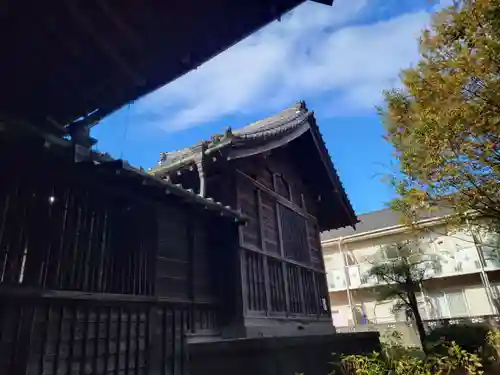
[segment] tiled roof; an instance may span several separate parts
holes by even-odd
[[[305,103],[301,101],[277,114],[255,122],[234,131],[229,127],[223,134],[216,134],[208,141],[204,141],[182,150],[160,153],[160,164],[148,172],[158,177],[162,177],[170,172],[178,170],[194,162],[203,155],[207,155],[213,152],[224,150],[226,155],[230,155],[233,151],[236,154],[245,150],[262,148],[263,144],[271,145],[268,147],[281,147],[284,143],[291,142],[309,131],[312,137],[310,143],[305,143],[317,149],[322,163],[324,163],[326,173],[316,183],[319,194],[336,196],[338,207],[346,212],[345,220],[338,220],[336,224],[330,224],[337,219],[329,218],[330,213],[325,206],[322,210],[322,215],[318,215],[318,219],[324,223],[329,222],[330,227],[337,226],[354,225],[357,219],[329,155],[316,122],[313,112],[308,110]],[[325,177],[330,181],[320,180]]]
[[[303,102],[298,102],[293,106],[282,111],[278,114],[255,122],[235,131],[234,130],[234,135],[244,138],[270,136],[293,128],[305,122],[312,113],[307,111]]]
[[[282,111],[276,115],[255,122],[234,131],[228,127],[225,133],[215,135],[208,141],[198,143],[190,147],[172,152],[164,152],[160,158],[160,165],[152,169],[152,173],[167,169],[173,165],[178,165],[190,160],[201,151],[203,143],[208,151],[211,149],[239,145],[248,141],[266,139],[274,137],[290,131],[307,122],[308,118],[312,116],[312,112],[307,111],[304,102],[299,102],[293,106]]]
[[[380,229],[387,228],[402,224],[402,218],[400,213],[396,212],[389,208],[358,215],[359,222],[356,226],[356,229],[349,227],[342,228],[335,230],[326,231],[321,234],[321,241],[331,240],[356,234],[360,234]],[[422,220],[433,218],[437,218],[451,214],[451,210],[440,210],[438,211],[431,211],[421,212],[419,215]]]

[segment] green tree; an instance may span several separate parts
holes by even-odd
[[[396,302],[393,308],[394,313],[402,311],[413,318],[419,335],[420,341],[424,350],[425,330],[422,318],[419,309],[417,295],[421,290],[421,284],[430,269],[439,267],[439,263],[437,258],[423,252],[420,248],[417,241],[412,241],[408,240],[392,244],[386,245],[376,254],[375,259],[371,262],[372,266],[368,271],[368,275],[375,278],[382,284],[378,289],[378,301],[396,300]],[[382,259],[381,253],[390,258],[389,260]]]
[[[500,0],[461,0],[454,6],[435,14],[430,28],[424,31],[420,41],[421,59],[414,67],[404,70],[401,75],[402,89],[385,92],[385,105],[380,111],[387,129],[387,138],[394,148],[400,170],[393,179],[400,197],[392,203],[392,207],[401,212],[412,221],[418,218],[418,212],[423,209],[448,208],[457,214],[449,219],[454,224],[464,224],[469,212],[476,212],[484,218],[489,230],[499,233],[500,223],[500,9]]]

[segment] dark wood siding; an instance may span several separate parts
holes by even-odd
[[[262,222],[264,242],[264,250],[271,253],[276,254],[280,254],[280,244],[278,228],[277,215],[277,207],[276,202],[270,195],[265,193],[261,193],[261,202]]]
[[[250,184],[238,184],[238,203],[242,213],[248,218],[248,222],[242,228],[242,242],[243,244],[259,248],[261,247],[260,241],[261,232],[260,234],[259,219],[259,212],[257,190],[255,187]]]
[[[116,194],[106,194],[91,184],[92,173],[85,169],[66,170],[65,165],[57,164],[48,156],[39,154],[36,161],[31,160],[24,165],[22,158],[17,158],[17,164],[12,165],[12,158],[0,160],[4,176],[9,183],[0,185],[0,285],[18,285],[55,290],[75,290],[99,293],[119,293],[149,295],[153,294],[154,271],[153,267],[156,245],[155,211],[152,207]]]
[[[243,252],[246,310],[249,315],[283,315],[327,317],[324,313],[323,290],[324,269],[319,240],[318,226],[315,218],[306,210],[305,203],[313,201],[299,175],[280,153],[264,157],[258,156],[235,162],[237,170],[238,207],[249,219],[248,224],[240,230],[240,242]]]
[[[36,149],[29,144],[13,147],[8,152],[0,137],[0,167],[8,184],[0,184],[0,340],[0,374],[65,374],[74,373],[117,374],[182,373],[185,366],[186,335],[204,331],[217,332],[218,305],[198,302],[212,299],[211,278],[207,277],[208,251],[206,244],[206,219],[202,210],[192,211],[193,207],[173,198],[169,201],[155,199],[155,191],[115,169],[114,164],[97,166],[92,163],[75,164],[49,152],[42,147]],[[138,186],[149,189],[147,198],[137,192]],[[237,233],[227,226],[226,233],[233,240]],[[217,216],[214,221],[223,220]]]
[[[190,298],[190,267],[189,250],[190,244],[188,236],[188,217],[185,212],[176,207],[162,209],[158,214],[158,249],[156,287],[158,296],[186,299]]]
[[[188,207],[180,205],[162,209],[158,216],[158,240],[159,246],[158,251],[156,289],[159,296],[192,300],[200,302],[210,302],[216,300],[216,289],[213,283],[214,279],[212,267],[213,265],[208,236],[209,224],[204,221],[204,217],[191,212]]]
[[[282,229],[282,238],[285,257],[300,262],[309,263],[309,244],[307,234],[307,220],[304,216],[299,215],[291,209],[282,205],[279,205],[280,220]]]

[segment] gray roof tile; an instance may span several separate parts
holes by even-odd
[[[340,229],[328,231],[321,233],[321,241],[330,240],[355,234],[359,234],[369,232],[374,230],[386,228],[397,225],[402,224],[402,218],[400,213],[396,212],[389,208],[358,215],[359,222],[356,226],[356,230],[350,227],[340,228]],[[445,209],[441,209],[438,211],[430,211],[420,212],[420,219],[436,218],[450,214],[453,211]]]

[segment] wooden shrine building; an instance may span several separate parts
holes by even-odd
[[[106,116],[193,69],[271,21],[275,20],[304,0],[176,1],[152,0],[135,1],[95,0],[64,1],[6,0],[0,6],[0,41],[6,52],[0,61],[0,172],[0,375],[114,375],[285,374],[305,372],[309,375],[324,374],[334,348],[371,351],[378,338],[332,335],[314,335],[333,331],[328,305],[325,273],[319,245],[319,231],[355,224],[356,219],[321,138],[313,114],[301,103],[272,118],[215,137],[183,151],[161,155],[162,163],[150,173],[92,149],[97,140],[90,138],[90,129]],[[280,372],[276,370],[275,356],[281,356]],[[281,336],[281,342],[263,336]],[[315,0],[330,5],[332,0]],[[226,338],[235,338],[228,347]]]
[[[356,217],[325,147],[313,114],[301,102],[275,116],[259,121],[235,131],[229,128],[222,134],[184,150],[161,154],[159,166],[150,171],[153,175],[190,189],[203,196],[210,196],[226,205],[239,209],[248,219],[246,225],[239,228],[238,248],[221,266],[219,271],[225,280],[225,297],[222,303],[230,310],[235,312],[230,326],[224,327],[223,336],[242,337],[313,334],[333,332],[323,258],[321,253],[319,231],[355,225]]]
[[[238,227],[244,220],[241,214],[230,208],[150,175],[124,162],[96,152],[78,155],[79,151],[71,141],[62,139],[47,139],[36,134],[0,131],[0,168],[3,176],[0,193],[0,375],[96,374],[185,374],[186,343],[192,336],[215,335],[234,313],[221,309],[222,296],[218,268],[236,249],[234,242]]]
[[[355,224],[356,218],[328,155],[312,113],[301,103],[275,116],[234,131],[230,130],[186,150],[162,155],[162,163],[149,173],[107,155],[79,147],[75,141],[42,135],[34,129],[20,125],[13,131],[0,126],[0,166],[6,182],[0,187],[0,374],[38,375],[65,374],[185,374],[189,365],[193,374],[204,373],[204,362],[217,360],[213,368],[224,369],[226,347],[198,346],[188,354],[188,348],[196,343],[219,342],[224,339],[279,337],[302,336],[307,340],[296,349],[314,357],[321,351],[322,367],[327,365],[332,346],[343,342],[324,334],[333,333],[324,266],[319,243],[319,231]],[[264,345],[237,339],[230,348],[239,359],[233,363],[236,372],[248,366],[249,354],[238,345]],[[271,372],[273,356],[268,350],[269,362],[256,362]],[[286,354],[293,365],[283,372],[304,369],[291,360],[294,354]],[[291,344],[285,340],[276,347],[279,354]],[[371,337],[365,343],[371,351],[377,338]],[[349,338],[351,347],[360,347],[356,337]],[[320,334],[322,338],[314,340],[307,337]],[[199,347],[206,353],[199,358]],[[260,359],[257,348],[252,351]]]

